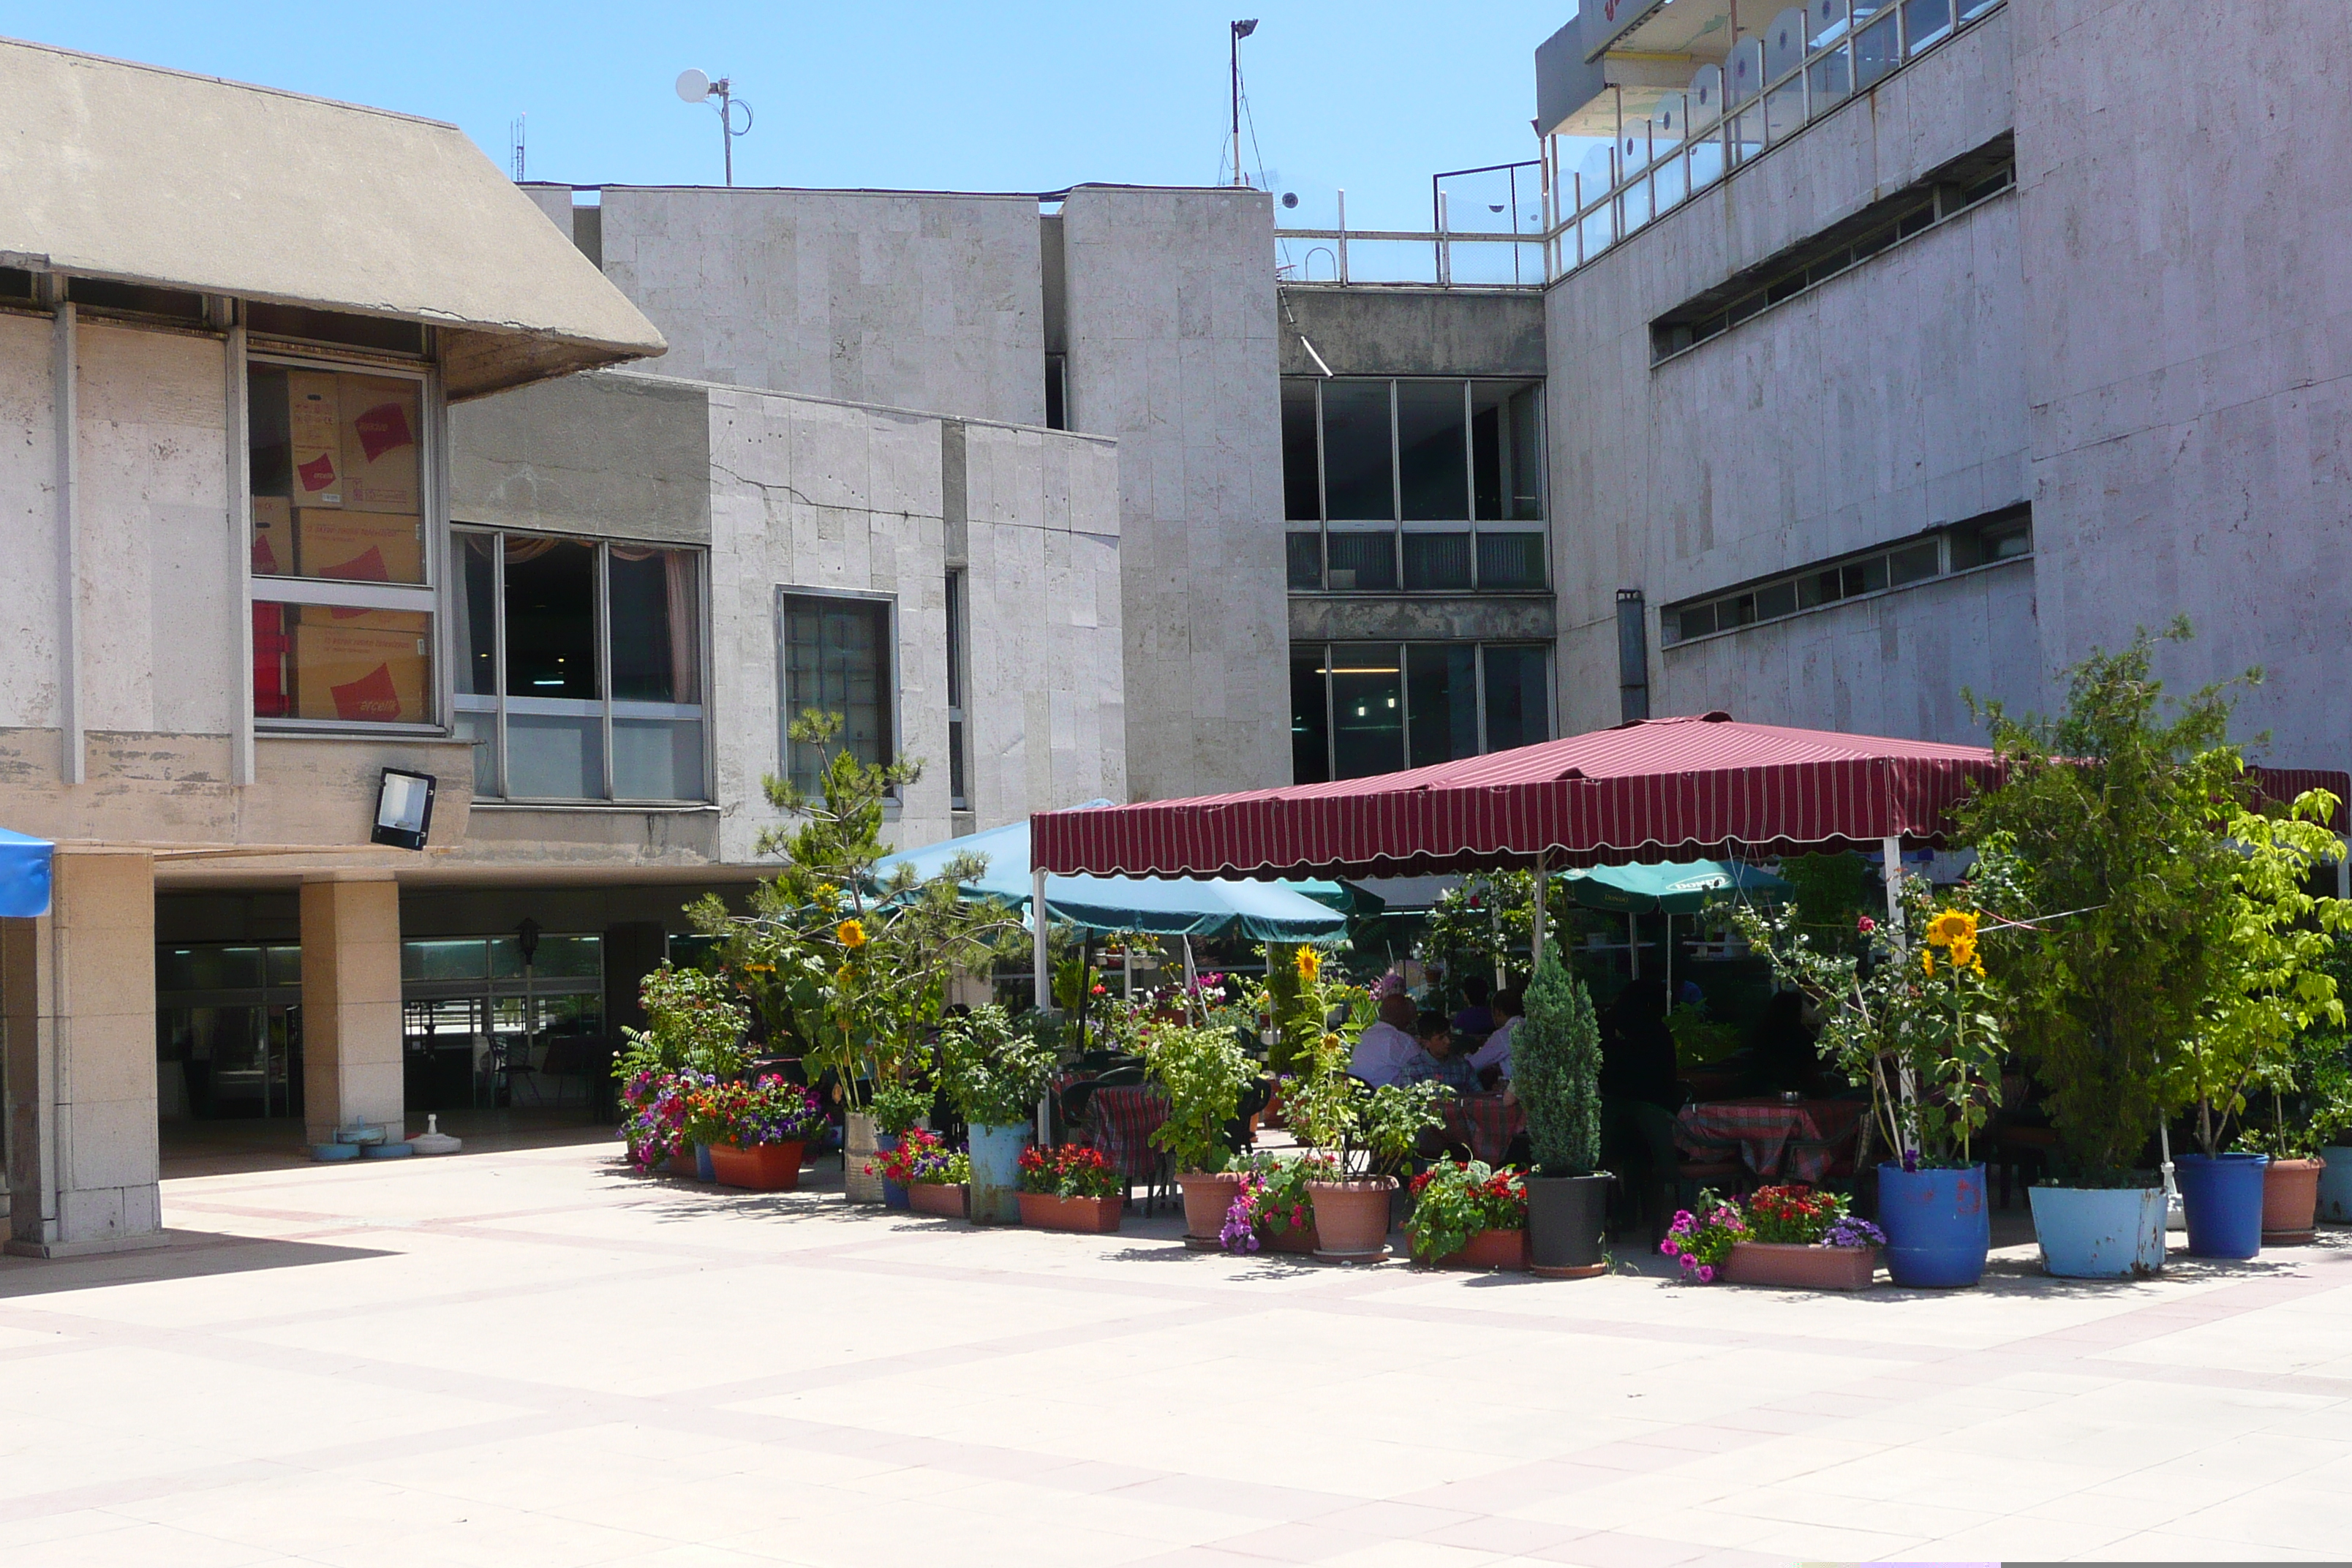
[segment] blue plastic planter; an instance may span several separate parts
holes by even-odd
[[[1020,1154],[1030,1140],[1032,1131],[1027,1125],[994,1126],[973,1124],[968,1128],[971,1173],[969,1219],[974,1224],[1019,1224],[1018,1184]]]
[[[2330,1146],[2321,1152],[2326,1164],[2321,1175],[2316,1218],[2323,1223],[2337,1225],[2352,1224],[2352,1147]]]
[[[2211,1157],[2187,1153],[2175,1159],[2176,1175],[2186,1215],[2189,1254],[2205,1258],[2252,1259],[2260,1250],[2264,1172],[2269,1163],[2267,1155],[2232,1152]]]
[[[716,1175],[709,1147],[705,1145],[696,1144],[694,1150],[697,1179],[708,1183],[716,1183]]]
[[[1913,1288],[1952,1288],[1975,1286],[1980,1279],[1990,1248],[1990,1215],[1986,1202],[1985,1167],[1979,1163],[1962,1169],[1926,1169],[1907,1173],[1898,1163],[1885,1163],[1878,1166],[1878,1223],[1887,1238],[1885,1259],[1895,1285]]]
[[[886,1177],[882,1185],[886,1207],[903,1210],[910,1208],[910,1199],[907,1187]],[[900,1136],[877,1131],[874,1138],[876,1152],[881,1154],[895,1151],[901,1142]]]
[[[2028,1192],[2045,1271],[2056,1277],[2081,1279],[2118,1279],[2154,1275],[2161,1270],[2166,1249],[2166,1207],[2163,1188],[2080,1188],[2034,1185]]]

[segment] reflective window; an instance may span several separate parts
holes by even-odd
[[[1321,518],[1316,388],[1312,382],[1290,380],[1283,384],[1281,410],[1286,518],[1294,521],[1318,521]]]
[[[1541,645],[1484,645],[1466,643],[1298,646],[1291,653],[1295,783],[1318,783],[1444,763],[1549,739],[1549,649]]]
[[[893,757],[891,607],[887,601],[826,595],[786,595],[782,598],[785,724],[810,710],[840,715],[844,722],[836,744],[866,763],[879,765]],[[786,738],[787,770],[796,787],[814,795],[828,755],[817,746]]]
[[[1550,739],[1547,650],[1539,647],[1500,647],[1489,645],[1482,648],[1485,681],[1486,750],[1496,752]]]
[[[457,661],[456,734],[474,743],[476,793],[492,798],[583,800],[694,800],[705,798],[701,553],[666,547],[461,530],[453,535],[453,603]]]
[[[1416,767],[1478,754],[1478,709],[1475,644],[1411,646],[1407,651],[1407,684],[1411,720],[1408,765]]]
[[[1328,518],[1340,521],[1392,521],[1396,518],[1389,383],[1334,380],[1322,384],[1325,491]]]
[[[1400,381],[1395,386],[1402,518],[1408,521],[1465,521],[1469,515],[1465,386],[1455,382]]]
[[[1814,566],[1752,588],[1706,597],[1665,608],[1662,633],[1669,644],[1771,620],[1845,600],[1930,581],[1938,576],[2032,553],[2032,519],[2030,507],[2006,509],[1905,543]]]
[[[1326,536],[1329,586],[1336,591],[1392,591],[1397,587],[1396,537],[1392,531],[1342,531],[1334,530]]]
[[[1327,783],[1330,777],[1328,703],[1326,660],[1323,647],[1295,648],[1291,654],[1294,784]]]
[[[1472,535],[1468,533],[1440,533],[1408,531],[1402,535],[1404,570],[1403,580],[1407,591],[1467,591],[1474,585]]]
[[[1335,776],[1343,779],[1400,770],[1404,764],[1404,715],[1399,650],[1395,646],[1341,646],[1331,648],[1329,670]]]

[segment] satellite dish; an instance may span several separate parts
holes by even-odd
[[[695,104],[704,101],[709,94],[711,83],[706,73],[697,68],[688,68],[677,78],[676,89],[678,97],[685,102]]]
[[[1296,192],[1286,192],[1280,197],[1281,205],[1286,209],[1296,209],[1299,204],[1299,199]]]

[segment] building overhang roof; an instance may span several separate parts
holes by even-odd
[[[457,127],[440,122],[11,40],[0,40],[0,100],[11,106],[0,143],[0,265],[421,322],[437,329],[446,389],[453,400],[666,352],[660,333]]]

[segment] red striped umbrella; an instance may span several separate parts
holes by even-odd
[[[1990,749],[1739,722],[1719,712],[1643,721],[1470,759],[1361,779],[1189,799],[1037,814],[1032,820],[1035,865],[1057,873],[1144,876],[1410,875],[1528,865],[1540,853],[1555,867],[1719,858],[1759,858],[1802,850],[1877,847],[1891,837],[1912,847],[1940,844],[1951,810],[1976,784],[1998,784],[2005,768]],[[2283,796],[2314,786],[2352,795],[2342,771],[2271,770],[2264,793]]]

